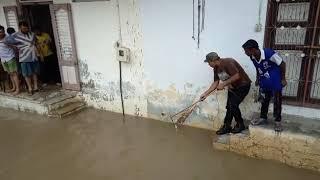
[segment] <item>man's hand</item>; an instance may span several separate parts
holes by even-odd
[[[223,90],[225,87],[225,83],[224,82],[220,82],[217,87],[217,90]]]
[[[255,86],[259,86],[259,81],[258,78],[255,82]]]
[[[281,83],[284,88],[287,84],[286,78],[285,80],[284,78],[281,82]]]
[[[203,93],[200,97],[200,101],[204,101],[207,97],[208,95],[205,93]]]

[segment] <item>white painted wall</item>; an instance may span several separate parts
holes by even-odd
[[[206,21],[205,30],[201,35],[201,42],[199,50],[196,43],[192,38],[192,1],[176,0],[177,1],[165,0],[160,1],[154,0],[140,0],[141,8],[141,23],[143,28],[145,65],[145,69],[148,86],[148,111],[152,117],[158,118],[161,110],[166,113],[177,111],[178,109],[186,106],[199,97],[199,96],[209,85],[213,79],[213,74],[212,69],[203,62],[206,54],[212,51],[218,52],[221,57],[233,57],[239,62],[254,80],[254,67],[249,59],[244,53],[241,47],[244,42],[251,38],[256,39],[262,46],[264,35],[264,30],[261,32],[255,32],[255,26],[258,22],[259,0],[245,0],[241,1],[227,0],[222,1],[218,0],[214,0],[206,1]],[[193,125],[207,128],[211,128],[214,119],[221,121],[224,115],[225,99],[226,101],[225,93],[222,92],[220,96],[216,97],[203,104],[189,123]],[[247,98],[246,102],[241,107],[246,110],[244,114],[249,115],[253,106],[252,98]],[[264,25],[266,11],[267,1],[263,1],[262,8],[262,22]],[[219,113],[220,118],[214,118]]]
[[[161,88],[166,88],[174,83],[178,89],[183,88],[185,83],[189,82],[198,86],[207,85],[211,80],[212,74],[211,69],[206,66],[202,61],[207,53],[211,51],[217,51],[221,57],[232,57],[236,59],[250,72],[253,70],[253,66],[246,55],[244,55],[241,45],[250,38],[256,39],[261,45],[264,37],[264,31],[257,33],[253,30],[258,20],[258,16],[259,0],[244,0],[240,1],[228,0],[213,0],[207,1],[206,16],[206,27],[204,32],[201,36],[201,42],[200,49],[197,49],[196,42],[192,40],[192,1],[178,0],[173,1],[169,0],[164,0],[160,1],[154,0],[140,0],[142,11],[141,15],[144,37],[144,51],[146,62],[145,66],[147,77],[153,81]],[[262,21],[264,25],[267,2],[263,2]],[[159,69],[163,69],[167,73],[158,73]]]
[[[203,61],[206,54],[211,51],[217,51],[221,57],[232,57],[238,60],[253,79],[255,70],[248,58],[244,55],[241,45],[249,38],[256,39],[262,46],[264,31],[258,33],[253,30],[258,19],[259,0],[231,1],[207,0],[206,17],[206,29],[201,35],[201,44],[199,50],[192,37],[192,1],[177,0],[173,1],[165,0],[160,1],[152,0],[119,0],[120,6],[120,23],[119,19],[116,0],[102,2],[72,3],[72,8],[77,52],[79,57],[81,80],[83,84],[83,94],[88,104],[94,107],[116,112],[121,112],[121,106],[119,90],[119,66],[116,57],[115,43],[120,40],[120,28],[122,39],[122,45],[131,49],[131,62],[123,65],[124,93],[126,113],[169,121],[168,115],[188,105],[197,98],[209,85],[213,79],[213,72]],[[219,126],[224,116],[226,96],[224,91],[210,98],[199,107],[188,121],[189,125],[210,129]],[[250,94],[241,106],[245,117],[250,118],[253,112],[257,110],[258,104],[253,103],[252,94]],[[5,24],[2,5],[15,5],[11,0],[2,1],[0,3],[0,24]],[[262,17],[262,23],[264,25],[267,2],[263,0]],[[54,3],[70,3],[70,0],[54,0]],[[284,111],[289,112],[296,111],[291,107],[285,106]]]
[[[146,115],[146,102],[143,95],[143,60],[142,56],[141,31],[137,17],[138,17],[135,0],[119,0],[121,18],[119,22],[117,3],[116,0],[111,1],[79,3],[72,3],[72,7],[76,40],[78,55],[80,62],[80,68],[81,80],[83,84],[83,95],[89,104],[95,107],[117,112],[121,112],[121,106],[119,84],[119,64],[116,58],[116,42],[120,42],[120,27],[119,23],[121,23],[121,29],[122,45],[131,49],[131,62],[128,64],[123,64],[123,87],[125,103],[125,112],[129,114],[142,115]]]

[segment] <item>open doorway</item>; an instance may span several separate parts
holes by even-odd
[[[42,84],[43,88],[61,88],[61,79],[58,60],[57,53],[57,49],[55,45],[55,41],[54,34],[52,26],[49,4],[34,4],[30,5],[22,5],[22,11],[24,15],[25,20],[29,23],[32,31],[36,34],[37,42],[38,55],[40,62],[40,72],[39,79]]]

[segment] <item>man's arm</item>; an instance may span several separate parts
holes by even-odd
[[[282,85],[285,86],[287,85],[286,76],[285,78],[286,74],[286,64],[283,60],[281,64],[280,64],[281,78]]]
[[[17,45],[21,43],[14,38],[15,37],[9,36],[5,38],[5,42],[8,46]]]
[[[234,59],[233,61],[230,61],[226,67],[225,71],[226,71],[227,74],[229,74],[230,78],[225,81],[221,82],[218,86],[217,89],[219,90],[223,90],[224,88],[224,87],[228,86],[237,81],[241,78],[240,75],[239,70],[235,63],[236,63]]]
[[[279,66],[280,66],[281,76],[281,80],[282,86],[286,86],[287,84],[286,77],[285,79],[286,71],[286,64],[280,56],[276,53],[270,58],[271,61],[275,63]]]
[[[217,71],[214,71],[214,82],[210,85],[209,89],[208,89],[201,95],[200,100],[203,101],[218,87],[220,79],[218,75]]]
[[[207,90],[201,95],[200,100],[202,101],[206,99],[218,86],[219,84],[219,80],[215,80],[211,85],[208,90]]]
[[[227,80],[221,83],[220,85],[224,87],[227,86],[228,86],[236,81],[240,79],[240,75],[241,74],[237,73],[232,76]],[[219,88],[221,87],[219,87],[218,86],[218,90],[222,90],[220,89]]]
[[[259,76],[260,78],[258,70],[256,67],[256,78],[255,85],[258,86],[259,86]]]

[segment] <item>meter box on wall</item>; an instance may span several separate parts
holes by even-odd
[[[117,50],[117,60],[123,62],[127,62],[127,64],[130,60],[130,50],[128,48],[122,47],[118,47]]]

